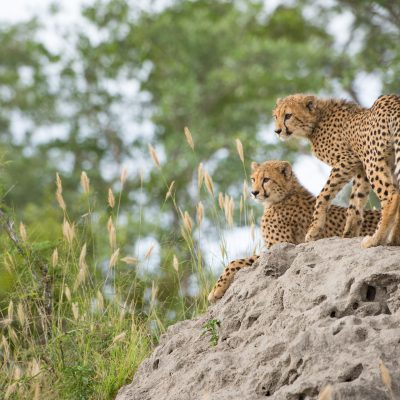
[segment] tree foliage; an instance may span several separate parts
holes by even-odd
[[[179,227],[180,209],[194,215],[196,202],[202,197],[196,189],[196,170],[201,162],[213,177],[216,190],[227,191],[239,202],[244,175],[235,147],[235,139],[239,137],[245,148],[245,164],[251,159],[283,158],[294,161],[300,147],[293,143],[282,145],[276,141],[269,125],[271,110],[277,97],[296,92],[345,93],[356,100],[359,96],[358,77],[362,74],[372,74],[381,79],[384,91],[396,91],[400,69],[399,4],[389,1],[356,1],[338,0],[328,3],[301,0],[284,3],[267,12],[262,1],[178,0],[160,10],[140,9],[134,0],[96,0],[82,8],[83,25],[68,27],[63,48],[52,52],[39,40],[45,29],[45,18],[51,18],[51,14],[27,22],[4,26],[0,31],[2,45],[0,61],[0,151],[4,154],[3,201],[28,223],[34,225],[38,240],[54,238],[55,221],[50,206],[56,206],[53,194],[55,171],[62,175],[67,203],[79,202],[81,191],[78,185],[81,170],[88,171],[93,189],[105,198],[109,185],[118,190],[116,180],[124,163],[130,166],[131,175],[125,186],[126,195],[121,211],[126,216],[126,236],[131,247],[142,237],[151,236],[167,246],[161,250],[161,266],[170,262],[173,253],[179,253]],[[329,22],[350,15],[347,40],[339,44]],[[156,149],[161,159],[161,172],[153,167],[147,149],[150,142]],[[191,129],[195,151],[186,146],[183,130],[186,125]],[[177,204],[164,200],[167,189],[173,180]],[[173,278],[168,275],[165,291],[167,297]]]

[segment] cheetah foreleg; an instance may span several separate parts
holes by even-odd
[[[332,168],[330,175],[324,187],[321,192],[317,197],[312,222],[304,240],[307,242],[313,241],[323,237],[326,219],[326,215],[331,201],[342,188],[350,179],[353,174],[353,168],[342,163],[339,167]]]
[[[241,269],[247,267],[252,266],[259,257],[260,256],[256,255],[251,257],[245,258],[232,261],[224,270],[213,289],[208,296],[208,300],[211,302],[215,302],[222,298],[224,294],[229,287],[233,280],[236,273]]]
[[[352,237],[358,236],[360,235],[363,219],[364,210],[366,202],[367,202],[370,189],[370,184],[363,169],[357,172],[357,174],[353,179],[351,196],[350,197],[350,203],[347,212],[346,224],[343,233],[343,237],[347,238]]]

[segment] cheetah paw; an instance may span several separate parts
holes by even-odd
[[[216,303],[219,299],[220,301],[220,297],[217,297],[215,293],[215,292],[214,288],[209,294],[208,297],[208,301],[211,303]]]
[[[373,247],[378,245],[374,239],[374,237],[372,236],[365,236],[361,243],[361,247],[364,248],[368,248]]]
[[[305,242],[310,242],[314,241],[318,239],[320,234],[320,230],[316,228],[310,228],[306,235],[305,240]]]
[[[342,238],[350,238],[360,236],[362,222],[362,218],[356,218],[352,217],[354,218],[348,218],[342,235]]]
[[[352,238],[360,236],[361,231],[360,229],[357,229],[353,230],[345,230],[342,235],[342,238]]]

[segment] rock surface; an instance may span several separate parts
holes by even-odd
[[[260,399],[289,400],[317,399],[322,388],[329,384],[333,387],[332,399],[361,400],[400,399],[400,247],[379,247],[367,249],[360,248],[361,238],[349,239],[330,238],[302,245],[279,244],[263,255],[253,267],[238,272],[234,282],[222,299],[202,316],[171,326],[162,337],[159,345],[148,359],[143,362],[132,382],[120,390],[116,400],[256,400]],[[218,330],[219,339],[216,346],[210,345],[210,332],[204,333],[203,325],[213,318],[220,322]],[[380,359],[391,373],[392,394],[382,382],[379,366]]]

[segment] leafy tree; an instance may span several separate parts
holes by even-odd
[[[180,209],[194,216],[196,203],[203,195],[196,190],[196,169],[201,162],[213,177],[216,191],[228,191],[238,201],[244,173],[236,153],[234,139],[239,138],[245,146],[246,163],[251,159],[283,158],[294,161],[300,147],[293,143],[278,144],[270,127],[270,113],[276,98],[294,92],[330,92],[338,88],[358,99],[357,77],[360,71],[379,74],[386,90],[395,90],[399,67],[398,6],[388,1],[344,1],[317,5],[306,0],[279,6],[269,13],[265,12],[262,2],[249,1],[229,2],[218,0],[176,1],[161,11],[142,11],[133,0],[97,0],[81,10],[90,29],[71,27],[66,39],[70,51],[52,55],[38,40],[41,19],[2,28],[0,35],[2,40],[0,78],[0,136],[0,149],[9,161],[3,181],[5,201],[32,224],[38,215],[45,228],[35,225],[38,238],[45,240],[54,236],[54,216],[48,209],[49,204],[56,205],[54,198],[54,178],[56,170],[61,171],[67,205],[80,201],[79,175],[82,170],[88,171],[94,191],[106,201],[108,186],[118,189],[115,179],[124,163],[132,164],[134,173],[126,184],[122,212],[126,219],[126,233],[130,248],[141,237],[154,236],[161,245],[160,262],[164,282],[158,291],[164,300],[178,289],[169,267],[174,253],[185,261],[189,255],[181,251]],[[339,48],[327,28],[329,21],[346,12],[353,16],[348,43]],[[161,170],[152,167],[146,148],[151,141],[160,156]],[[182,129],[186,126],[190,127],[194,142],[194,152],[186,144]],[[173,193],[177,203],[164,200],[167,188],[175,180]],[[214,209],[216,203],[207,199],[206,211]],[[80,217],[76,210],[72,218]]]
[[[350,21],[347,40],[337,49],[341,57],[336,64],[335,71],[339,84],[354,100],[359,101],[361,91],[365,89],[357,87],[356,79],[363,73],[376,75],[382,83],[383,93],[398,93],[398,78],[400,71],[400,3],[387,0],[372,1],[368,0],[337,0],[332,3],[320,3],[316,5],[313,1],[303,0],[300,4],[310,7],[316,15],[315,22],[321,27],[328,26],[331,19],[345,18]]]

